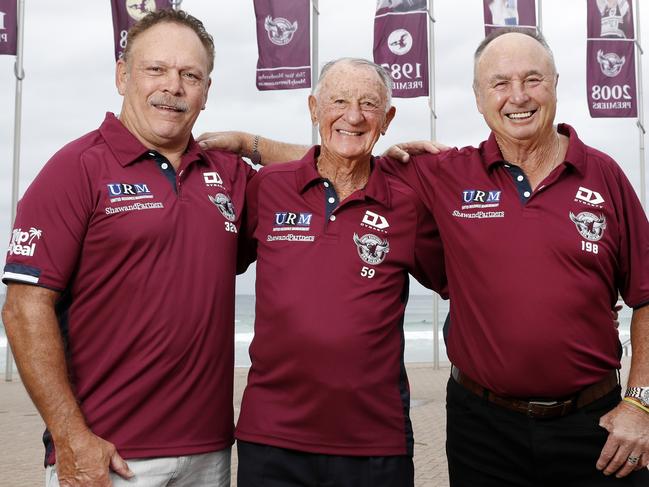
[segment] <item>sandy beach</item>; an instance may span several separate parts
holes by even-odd
[[[445,487],[449,486],[444,447],[445,429],[445,387],[449,374],[448,363],[436,371],[430,363],[414,363],[406,365],[411,386],[411,414],[415,438],[415,487]],[[0,381],[0,487],[30,487],[43,485],[43,470],[42,466],[43,450],[41,436],[44,428],[43,423],[25,391],[19,377],[15,376],[13,382]],[[247,374],[247,368],[236,368],[235,373],[235,417],[238,416],[241,397]],[[622,376],[624,382],[627,376],[629,360],[624,358]],[[236,478],[236,452],[233,456],[233,486]]]

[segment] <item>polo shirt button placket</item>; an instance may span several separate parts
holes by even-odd
[[[338,197],[332,184],[327,180],[323,178],[322,183],[324,188],[325,198],[325,205],[326,219],[330,222],[335,222],[337,216],[333,214],[339,204]]]

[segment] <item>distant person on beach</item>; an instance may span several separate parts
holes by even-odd
[[[565,124],[554,125],[558,76],[550,48],[540,35],[509,27],[490,34],[476,50],[474,87],[476,103],[492,133],[480,146],[412,156],[409,164],[383,159],[375,166],[392,172],[410,185],[432,213],[442,236],[449,286],[451,323],[446,336],[448,354],[453,366],[447,392],[447,452],[451,486],[649,486],[649,359],[649,223],[631,184],[613,159],[581,142],[573,128]],[[631,333],[633,355],[627,389],[622,402],[618,374],[621,350],[612,312],[619,294],[633,310]],[[258,138],[262,158],[281,161],[303,154],[306,148]],[[235,149],[249,146],[251,134],[235,133],[207,134],[201,145]],[[421,144],[404,144],[402,148],[415,153],[421,152]],[[398,147],[391,152],[397,158],[408,156]]]
[[[342,59],[326,64],[309,103],[311,118],[319,127],[322,145],[310,148],[300,160],[263,168],[248,186],[246,230],[250,259],[257,258],[255,335],[250,348],[251,366],[236,429],[239,487],[324,485],[332,487],[414,487],[412,426],[409,415],[409,388],[404,362],[404,313],[408,296],[409,272],[426,286],[443,293],[444,281],[442,248],[433,220],[409,188],[384,172],[371,155],[378,137],[386,132],[396,110],[391,105],[391,80],[381,67],[365,59]]]
[[[190,132],[207,99],[214,56],[213,40],[199,20],[181,11],[166,10],[149,14],[130,30],[124,57],[116,63],[116,83],[124,102],[118,119],[109,112],[100,128],[66,145],[47,162],[20,202],[2,279],[9,287],[3,313],[6,332],[24,384],[46,425],[46,486],[230,486],[230,449],[233,441],[233,349],[234,293],[237,243],[249,166],[232,154],[200,149]]]

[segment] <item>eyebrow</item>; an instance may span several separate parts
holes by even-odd
[[[522,77],[523,79],[532,76],[536,75],[537,76],[546,76],[545,74],[537,70],[528,70],[528,71],[524,73]],[[512,78],[511,77],[505,75],[497,74],[489,78],[489,82],[508,80]]]

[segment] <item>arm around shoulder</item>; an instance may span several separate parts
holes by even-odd
[[[309,149],[309,146],[282,142],[270,139],[249,133],[238,131],[229,131],[225,132],[209,132],[200,135],[197,140],[202,148],[206,150],[215,149],[225,150],[239,154],[240,156],[250,158],[253,162],[264,166],[276,163],[288,162],[302,158]]]

